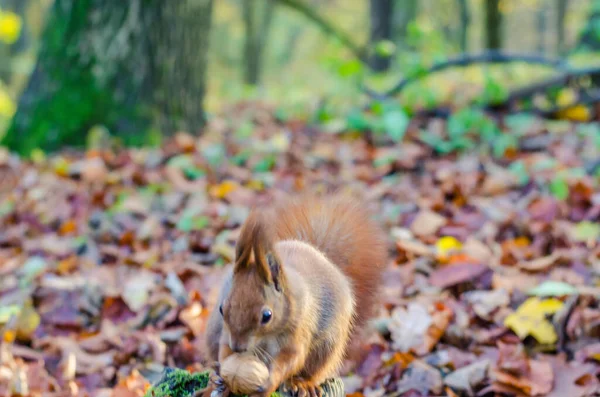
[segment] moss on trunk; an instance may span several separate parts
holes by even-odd
[[[171,134],[178,127],[186,127],[191,132],[198,132],[204,120],[202,104],[212,0],[182,0],[175,2],[152,0],[55,0],[46,25],[37,64],[26,88],[19,101],[18,110],[2,143],[11,149],[26,155],[38,147],[51,152],[65,146],[82,147],[85,143],[88,130],[95,125],[102,125],[125,144],[147,144],[153,130]],[[163,121],[171,118],[178,121],[177,126]]]

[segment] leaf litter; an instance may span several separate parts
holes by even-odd
[[[365,193],[376,217],[388,232],[390,262],[382,289],[382,305],[358,353],[345,363],[342,376],[353,397],[440,395],[590,396],[600,392],[600,304],[600,202],[598,174],[564,173],[569,169],[584,169],[599,157],[590,136],[549,131],[543,121],[533,125],[508,157],[493,157],[484,150],[463,154],[436,154],[418,137],[419,129],[408,128],[401,142],[359,135],[342,130],[333,134],[299,120],[280,120],[261,104],[252,104],[226,118],[214,117],[200,138],[181,133],[160,147],[117,151],[92,150],[37,157],[35,161],[6,161],[17,177],[13,189],[3,189],[0,195],[0,395],[70,395],[139,396],[164,365],[202,371],[205,355],[201,347],[207,318],[217,295],[215,287],[233,258],[235,241],[250,206],[296,190],[346,188]],[[424,130],[443,130],[443,120],[422,120]],[[544,138],[544,151],[528,148],[535,137]]]

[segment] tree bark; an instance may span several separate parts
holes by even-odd
[[[485,27],[486,31],[485,40],[485,48],[492,50],[498,50],[502,48],[502,15],[499,8],[500,0],[485,0]]]
[[[252,0],[243,0],[243,13],[244,25],[246,33],[244,44],[244,80],[246,84],[253,85],[257,85],[260,81],[262,70],[264,54],[268,40],[270,28],[273,18],[275,4],[273,0],[265,0],[259,3],[253,3]]]
[[[568,0],[557,0],[556,10],[556,23],[557,27],[556,34],[556,49],[558,54],[564,54],[565,50],[565,20],[568,4]]]
[[[395,42],[404,46],[408,30],[408,24],[417,17],[418,5],[417,0],[396,0],[393,5],[393,35]]]
[[[95,125],[103,125],[126,144],[146,144],[155,126],[170,134],[180,127],[196,133],[204,121],[202,102],[205,89],[206,53],[213,0],[181,0],[173,3],[156,0],[55,0],[45,28],[37,63],[27,86],[19,101],[17,112],[3,142],[11,149],[27,155],[37,147],[50,151],[66,146],[82,147],[85,143],[87,131]]]
[[[468,2],[468,0],[457,0],[460,14],[459,43],[460,51],[464,53],[468,52],[468,35],[471,18]]]
[[[389,69],[391,59],[390,56],[381,54],[377,51],[376,47],[378,43],[384,40],[391,41],[392,37],[393,0],[370,0],[370,42],[372,51],[372,55],[370,61],[371,68],[376,71],[381,72]]]
[[[546,49],[546,18],[548,9],[547,4],[541,4],[536,14],[537,42],[537,49],[540,54],[544,53]]]
[[[206,77],[208,62],[208,53],[212,16],[213,0],[180,0],[176,1],[146,0],[153,3],[155,26],[149,26],[150,38],[149,60],[153,68],[152,77],[154,81],[152,91],[161,131],[166,134],[171,134],[179,130],[183,130],[193,133],[199,133],[206,120],[202,105],[206,89]]]

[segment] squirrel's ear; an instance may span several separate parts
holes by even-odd
[[[258,214],[254,211],[251,211],[248,217],[242,226],[236,246],[236,253],[234,270],[236,271],[248,267],[251,261],[252,252],[254,239],[259,226]]]
[[[273,252],[269,252],[266,256],[269,269],[271,275],[271,279],[277,291],[282,292],[283,289],[281,264],[279,259]]]

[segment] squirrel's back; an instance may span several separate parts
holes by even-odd
[[[269,222],[274,240],[298,240],[306,242],[320,251],[350,279],[356,303],[355,325],[361,327],[372,314],[380,286],[383,271],[387,263],[387,253],[384,233],[371,218],[364,202],[346,195],[337,194],[323,197],[312,195],[305,195],[286,199],[276,204],[270,211],[272,217]]]

